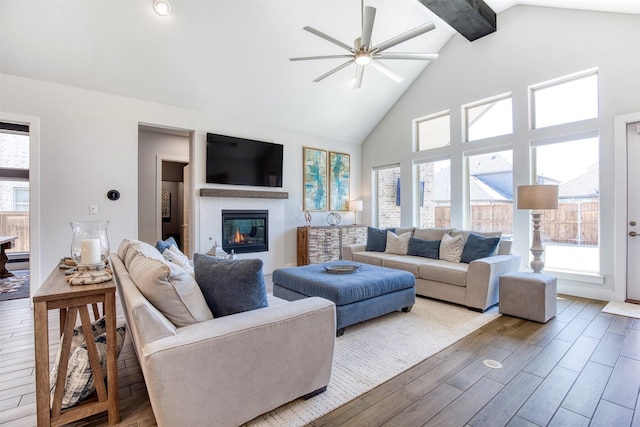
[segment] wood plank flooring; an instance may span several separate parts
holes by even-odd
[[[640,386],[640,320],[601,313],[604,302],[579,298],[561,296],[558,300],[558,315],[545,325],[507,316],[502,316],[460,341],[371,391],[315,421],[311,426],[587,426],[640,426],[639,394]],[[0,302],[0,426],[35,426],[35,405],[33,331],[33,315],[28,299]],[[142,376],[128,336],[119,360],[121,426],[150,426],[155,424]],[[58,324],[57,314],[50,312],[51,355],[55,356],[57,350]],[[98,415],[72,425],[77,426],[107,426],[106,416]],[[486,358],[500,362],[503,368],[493,369],[482,364]]]

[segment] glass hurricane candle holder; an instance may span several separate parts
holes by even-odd
[[[110,221],[79,221],[70,223],[72,230],[71,258],[80,266],[89,266],[96,267],[105,265],[109,254],[109,244],[107,234],[107,228]]]

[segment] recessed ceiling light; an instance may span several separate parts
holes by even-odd
[[[162,16],[166,16],[170,13],[171,9],[171,6],[168,0],[154,0],[153,5],[154,11],[158,14]]]

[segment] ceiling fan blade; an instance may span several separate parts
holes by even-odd
[[[292,61],[313,60],[320,59],[324,59],[345,58],[353,58],[353,54],[349,54],[351,55],[329,55],[317,56],[301,57],[297,57],[289,58],[291,62]]]
[[[393,53],[389,52],[387,53],[382,53],[374,54],[373,57],[375,59],[399,59],[422,60],[435,60],[440,56],[437,54],[411,53]]]
[[[367,49],[370,47],[371,39],[372,32],[375,19],[376,9],[370,6],[367,6],[364,11],[362,28],[361,45],[362,47]]]
[[[374,60],[369,64],[372,65],[376,70],[380,71],[380,72],[393,80],[398,83],[402,82],[404,79],[393,70],[389,67],[382,63],[375,60]]]
[[[361,65],[358,65],[356,70],[356,74],[354,82],[353,89],[359,89],[361,86],[365,66]]]
[[[388,40],[374,47],[370,50],[378,52],[381,52],[387,49],[403,42],[432,30],[436,28],[433,22],[429,22],[399,35]]]
[[[309,32],[330,42],[348,51],[352,51],[352,47],[324,33],[309,26],[305,26],[303,29]]]
[[[319,82],[325,78],[345,68],[351,64],[354,63],[354,59],[351,59],[351,60],[338,66],[312,81],[315,82]]]

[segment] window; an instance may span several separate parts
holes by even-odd
[[[400,187],[400,166],[394,167],[382,168],[375,170],[375,178],[377,190],[376,223],[379,228],[397,227],[401,226]]]
[[[470,223],[470,229],[477,231],[500,231],[505,235],[512,235],[513,201],[513,182],[512,153],[511,149],[503,151],[466,156],[468,185],[468,215]]]
[[[596,131],[588,134],[565,138],[563,142],[551,141],[536,141],[532,143],[536,177],[539,184],[559,184],[559,206],[557,210],[545,210],[542,219],[542,239],[545,244],[545,269],[590,272],[599,272],[600,267],[599,238],[599,138]]]
[[[28,126],[0,123],[0,235],[17,235],[18,237],[13,248],[6,253],[20,253],[29,252],[29,144]]]
[[[598,117],[598,75],[596,71],[591,73],[561,79],[561,80],[532,87],[531,91],[532,113],[532,128],[540,128],[594,118]]]
[[[444,112],[420,119],[414,120],[414,127],[417,143],[417,150],[420,151],[446,146],[450,144],[450,116],[448,112]]]
[[[21,188],[17,187],[14,188],[14,211],[21,212],[29,212],[29,193],[28,182],[26,187]]]
[[[513,133],[512,102],[511,95],[495,98],[490,100],[472,104],[464,107],[464,111],[466,134],[466,141],[473,141]]]
[[[446,160],[434,161],[417,164],[419,180],[419,227],[424,228],[451,228],[451,162],[449,158]]]

